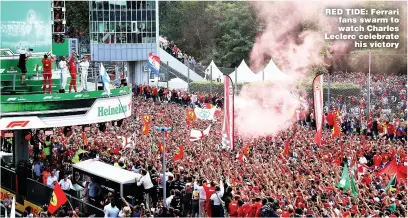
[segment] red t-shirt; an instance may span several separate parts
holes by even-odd
[[[242,206],[238,208],[237,211],[237,216],[240,217],[244,217],[244,210],[243,206]]]
[[[261,217],[260,214],[263,204],[262,206],[262,202],[258,202],[257,204],[256,202],[256,210],[255,217]]]
[[[238,208],[239,210],[238,202],[236,201],[232,201],[229,205],[229,212],[231,217],[235,217],[238,216]]]
[[[382,159],[382,163],[384,163],[388,162],[388,161],[390,157],[390,156],[387,152],[382,154],[381,155]]]
[[[69,61],[68,63],[71,75],[72,74],[76,74],[76,66],[74,58],[74,56],[72,56]]]
[[[393,125],[392,124],[388,124],[387,127],[387,134],[389,135],[393,135],[395,130]]]
[[[45,57],[42,61],[43,66],[43,70],[44,74],[48,74],[52,73],[52,63],[54,60],[51,56],[51,59],[47,59],[49,58],[45,59]]]
[[[327,122],[329,126],[333,126],[334,124],[334,115],[331,113],[328,114],[326,120],[327,118]]]
[[[210,200],[211,195],[215,193],[215,187],[207,187],[207,185],[204,185],[203,187],[206,193],[206,200]]]
[[[283,218],[289,218],[290,217],[290,213],[288,211],[284,211],[281,216]]]
[[[375,167],[376,166],[380,166],[381,165],[382,157],[381,156],[376,154],[377,155],[374,155],[373,159]]]
[[[251,217],[251,210],[252,208],[250,204],[245,204],[243,205],[244,209],[243,207],[244,212],[244,216],[247,217]]]

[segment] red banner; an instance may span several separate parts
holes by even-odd
[[[225,147],[229,146],[231,150],[233,149],[234,145],[233,141],[234,137],[233,135],[234,127],[234,123],[233,125],[234,119],[234,97],[233,88],[231,84],[230,85],[230,80],[228,76],[225,76],[224,81],[224,119],[222,131],[222,143],[223,147]]]
[[[313,84],[314,102],[314,108],[316,124],[316,129],[317,131],[315,137],[315,143],[320,146],[321,144],[322,133],[323,121],[323,75],[318,75],[314,80]]]

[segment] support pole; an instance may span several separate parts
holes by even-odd
[[[331,93],[330,94],[331,89],[330,91],[331,87],[330,89],[331,83],[331,75],[329,71],[328,76],[328,110],[330,111],[326,111],[329,113],[330,112],[331,104],[331,95],[330,97]]]
[[[187,71],[188,75],[188,82],[187,80],[188,84],[188,92],[190,92],[190,65],[189,61],[187,65],[188,67],[188,73]]]
[[[161,181],[162,179],[163,195],[163,206],[165,209],[167,205],[166,204],[166,167],[165,146],[166,146],[165,139],[165,134],[167,131],[171,131],[173,129],[170,127],[162,127],[154,126],[155,130],[160,131],[162,134],[162,142],[163,146],[162,153],[162,176]]]
[[[212,76],[212,65],[210,65],[210,96],[212,93],[212,87],[213,83]]]
[[[235,73],[235,81],[234,94],[237,95],[238,95],[238,90],[236,86],[237,86],[237,68],[236,66],[234,71]],[[229,77],[231,80],[232,83],[232,79]]]

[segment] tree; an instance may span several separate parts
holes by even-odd
[[[85,33],[85,34],[89,35],[89,2],[87,1],[66,1],[66,14],[67,26],[68,26],[75,29]]]
[[[214,30],[215,45],[211,53],[207,59],[207,61],[213,60],[217,65],[227,67],[237,67],[243,59],[248,60],[250,52],[253,46],[259,25],[254,11],[250,8],[246,2],[216,2],[208,7],[206,11],[213,19],[212,21]]]
[[[159,8],[160,18],[160,35],[167,37],[169,40],[174,42],[177,46],[181,48],[182,52],[201,60],[209,54],[213,45],[213,30],[210,23],[211,17],[206,14],[205,9],[211,2],[206,2],[198,1],[194,2],[190,1],[186,1],[182,2],[160,2]]]

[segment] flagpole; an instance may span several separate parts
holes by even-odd
[[[72,210],[73,212],[74,210],[74,209],[72,205],[68,199],[68,202]]]
[[[171,131],[173,129],[170,127],[161,127],[155,126],[155,130],[159,131],[162,133],[162,137],[163,143],[162,141],[163,146],[162,151],[162,156],[163,160],[162,167],[162,174],[163,174],[162,178],[163,196],[163,208],[166,208],[166,171],[166,167],[165,146],[165,134],[167,131]]]

